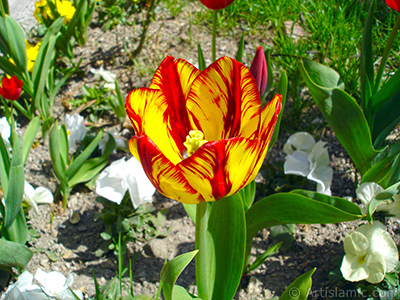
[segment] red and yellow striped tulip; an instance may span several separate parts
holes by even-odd
[[[130,151],[141,163],[148,177],[159,192],[168,197],[184,203],[193,204],[205,201],[215,201],[235,193],[253,180],[261,166],[271,138],[280,109],[281,96],[278,95],[261,111],[259,91],[253,76],[245,66],[233,59],[225,57],[221,58],[201,72],[186,61],[168,56],[159,66],[153,78],[149,88],[142,88],[134,90],[127,96],[126,109],[136,134],[129,142]]]

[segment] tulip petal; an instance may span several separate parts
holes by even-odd
[[[161,90],[165,97],[166,105],[164,116],[169,117],[171,132],[171,136],[174,140],[180,152],[183,153],[185,150],[183,143],[186,139],[186,136],[191,128],[186,108],[186,99],[189,93],[193,80],[201,73],[194,66],[182,59],[174,60],[172,56],[167,56],[160,65],[156,71],[149,88],[152,89]],[[153,141],[158,145],[156,141],[152,138]]]
[[[182,142],[181,144],[177,145],[175,141],[176,136],[174,132],[179,129],[177,124],[180,124],[174,116],[170,114],[170,109],[168,101],[161,91],[157,90],[153,90],[146,88],[143,88],[132,91],[127,97],[126,106],[127,113],[131,121],[136,134],[139,136],[147,135],[156,145],[173,164],[176,164],[183,159],[181,152],[181,148],[184,147]],[[140,161],[139,157],[134,154],[136,158]]]
[[[260,99],[257,86],[254,78],[251,74],[249,70],[240,63],[230,58],[223,57],[211,65],[198,76],[192,83],[191,90],[188,96],[187,105],[193,128],[203,132],[206,140],[211,141],[236,137],[254,138],[258,134],[260,118]]]
[[[204,201],[198,191],[192,187],[177,166],[176,166],[166,157],[149,137],[145,136],[137,137],[139,136],[134,136],[129,142],[130,151],[136,156],[140,157],[140,161],[147,176],[158,191],[167,197],[177,200],[183,203],[192,204],[196,204]]]

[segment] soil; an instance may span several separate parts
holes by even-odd
[[[67,110],[66,101],[82,95],[82,85],[92,85],[97,81],[89,70],[101,67],[116,74],[124,96],[132,89],[149,85],[153,72],[166,55],[184,58],[193,64],[197,64],[197,42],[201,41],[207,64],[211,63],[211,30],[210,26],[191,26],[190,36],[188,7],[192,12],[203,9],[191,2],[177,17],[171,17],[163,3],[157,10],[156,20],[150,25],[148,37],[141,54],[131,63],[122,42],[127,42],[128,49],[134,49],[138,43],[140,25],[135,32],[128,26],[118,26],[111,31],[103,32],[96,24],[96,18],[93,19],[86,45],[75,49],[76,60],[82,58],[81,73],[73,77],[57,99],[55,114],[61,118]],[[70,196],[67,209],[62,211],[57,203],[51,206],[41,205],[39,216],[30,211],[29,224],[38,234],[29,241],[31,249],[41,249],[35,253],[27,268],[33,274],[39,267],[46,271],[58,271],[66,275],[74,274],[74,289],[81,289],[87,296],[94,297],[93,271],[99,283],[103,285],[115,276],[118,266],[114,254],[110,252],[100,257],[95,256],[95,252],[103,241],[100,235],[105,225],[94,217],[102,208],[93,191],[82,185],[75,188]],[[356,223],[317,225],[297,225],[293,243],[290,248],[268,258],[260,268],[243,278],[235,299],[249,300],[279,297],[287,286],[297,277],[313,268],[317,268],[313,278],[313,290],[340,288],[344,281],[332,282],[330,272],[338,268],[344,253],[342,243],[345,235],[356,227]],[[132,263],[135,295],[144,294],[154,295],[157,291],[160,271],[166,258],[169,260],[180,254],[194,250],[194,225],[179,202],[167,199],[156,193],[154,197],[154,205],[156,212],[166,208],[167,213],[164,228],[169,232],[165,238],[157,238],[150,243],[149,250],[141,253]],[[326,130],[316,138],[327,141],[334,171],[332,190],[333,195],[354,197],[356,174],[350,159],[331,132]],[[49,153],[42,140],[38,146],[31,151],[25,168],[27,181],[34,186],[44,186],[55,192],[58,185],[53,173]],[[239,28],[218,38],[217,56],[234,56],[243,30]],[[268,44],[268,27],[260,34],[249,33],[245,38],[244,63],[249,67],[256,46]],[[266,163],[284,163],[282,147],[289,134],[283,132],[271,152],[267,155]],[[274,244],[269,237],[269,230],[262,230],[254,240],[252,258]],[[117,131],[122,138],[129,139],[133,131],[129,127],[123,126],[111,117],[102,124],[108,131]],[[178,284],[195,291],[194,263],[191,263],[178,280]],[[147,242],[139,241],[128,245],[128,255],[135,258]],[[392,221],[391,232],[399,232],[399,223]],[[112,155],[111,160],[131,154],[119,152]],[[78,223],[71,224],[71,216],[80,216]],[[54,215],[52,224],[49,217],[52,211]],[[46,251],[51,251],[56,257],[49,256]],[[267,180],[260,175],[259,181]]]

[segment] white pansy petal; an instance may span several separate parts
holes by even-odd
[[[68,136],[69,148],[70,150],[74,149],[76,142],[81,141],[82,141],[86,134],[87,129],[85,125],[84,124],[84,117],[78,114],[71,115],[67,114],[66,113],[64,120],[68,133],[69,132]]]
[[[11,128],[8,122],[6,117],[2,117],[4,118],[0,118],[0,134],[6,144],[9,144],[9,138],[11,134]]]
[[[298,132],[289,137],[289,138],[286,144],[288,144],[295,148],[296,150],[303,151],[309,153],[311,152],[315,144],[315,140],[314,139],[309,133],[305,132]],[[290,154],[292,153],[288,153],[286,154]],[[288,149],[288,147],[285,148]]]
[[[378,206],[377,211],[383,211],[387,213],[388,215],[393,216],[399,219],[400,217],[400,194],[393,196],[394,201],[389,203],[388,204],[384,203]]]
[[[39,187],[35,189],[32,199],[35,203],[40,204],[49,204],[53,203],[54,199],[53,194],[47,188],[43,187]]]
[[[26,181],[24,183],[24,191],[25,195],[26,195],[32,198],[35,191],[34,187]]]
[[[361,257],[366,255],[369,248],[369,242],[366,236],[360,232],[354,231],[348,234],[347,234],[344,240],[344,248],[346,255],[351,256],[358,257],[356,258]]]
[[[308,159],[308,155],[306,152],[300,151],[296,151],[291,154],[292,155],[287,155],[285,159],[284,168],[284,173],[287,174],[292,174],[307,177],[310,171]]]
[[[36,214],[39,214],[39,210],[37,205],[33,199],[26,194],[24,194],[23,201],[27,203],[29,206],[30,207],[33,209]]]
[[[328,166],[329,164],[329,154],[327,148],[325,147],[327,143],[326,142],[318,141],[320,142],[316,143],[311,152],[309,155],[309,161],[310,163],[314,163],[319,166]]]
[[[332,195],[331,191],[330,186],[322,185],[318,183],[317,184],[317,192],[323,194],[330,196]]]
[[[312,166],[311,170],[308,176],[307,177],[308,179],[316,182],[321,185],[321,190],[324,191],[330,190],[331,182],[332,184],[333,173],[333,169],[327,166],[314,166],[316,165]]]
[[[381,282],[384,278],[387,271],[387,267],[385,263],[385,260],[382,254],[378,252],[372,252],[366,258],[366,262],[365,262],[369,275],[367,279],[366,277],[366,281],[367,281],[374,284]]]
[[[386,230],[383,224],[378,221],[374,221],[373,225],[371,226],[370,245],[370,252],[377,252],[381,254],[384,258],[387,269],[387,272],[392,272],[397,265],[399,259],[397,246],[390,235]]]
[[[365,182],[367,183],[362,183],[356,190],[356,194],[358,199],[361,201],[364,206],[367,206],[371,200],[375,197],[376,194],[384,190],[383,189],[380,185],[379,185],[373,182]]]
[[[155,191],[154,187],[149,180],[144,171],[139,161],[135,157],[131,157],[127,162],[126,167],[127,169],[126,184],[128,188],[133,206],[136,209],[140,204],[149,203],[153,201],[153,195]]]
[[[362,280],[368,278],[368,273],[364,265],[360,265],[357,260],[357,257],[348,255],[345,255],[343,258],[342,264],[340,269],[343,276],[346,280],[354,282]]]
[[[42,270],[38,268],[35,275],[35,278],[43,289],[46,294],[50,296],[56,296],[68,288],[67,282],[67,278],[63,275],[61,273],[55,272],[51,272],[47,273]]]

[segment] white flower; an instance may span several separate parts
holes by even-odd
[[[33,275],[27,271],[22,273],[15,284],[9,286],[4,297],[4,300],[47,300],[51,299],[66,300],[76,300],[69,288],[73,282],[72,274],[68,279],[63,275],[57,272],[46,273],[39,268],[35,274],[35,278],[39,283],[41,285],[33,284]],[[79,290],[72,291],[81,299],[83,299],[83,293]]]
[[[306,177],[311,180],[317,183],[317,192],[322,193],[327,195],[331,195],[330,187],[332,182],[333,172],[332,168],[329,167],[329,156],[328,151],[325,146],[327,143],[320,141],[317,144],[311,135],[305,132],[299,132],[292,135],[284,146],[283,151],[287,154],[284,165],[284,170],[285,174],[292,174]]]
[[[86,134],[86,127],[83,123],[84,121],[84,117],[78,114],[71,115],[67,114],[65,116],[64,122],[66,126],[68,136],[69,150],[71,150],[75,148],[76,141],[77,142],[79,142],[83,140]]]
[[[386,273],[393,271],[397,264],[399,259],[398,252],[396,245],[383,224],[375,220],[372,225],[368,223],[361,226],[355,231],[352,232],[345,237],[344,244],[345,255],[342,262],[341,269],[344,278],[349,281],[358,281],[365,280],[371,283],[380,283],[384,278]]]
[[[0,118],[0,134],[4,141],[6,145],[9,145],[9,138],[11,134],[11,128],[8,122],[6,117],[2,117],[4,118]]]
[[[379,184],[372,182],[367,182],[361,184],[356,190],[356,194],[358,199],[362,202],[363,206],[364,206],[362,210],[365,215],[367,212],[368,205],[373,198],[378,194],[384,190]],[[377,212],[381,211],[400,219],[400,194],[398,194],[393,197],[394,201],[392,202],[387,201],[386,203],[384,202],[377,207],[375,211]]]
[[[98,78],[100,77],[107,83],[103,86],[108,89],[115,90],[115,87],[116,75],[108,71],[105,71],[102,65],[100,68],[101,69],[95,69],[93,68],[89,71],[94,74],[95,74],[95,78]]]
[[[120,204],[127,190],[129,191],[130,197],[134,208],[136,209],[140,204],[152,202],[152,196],[155,191],[155,189],[147,177],[139,161],[134,156],[127,161],[123,158],[115,161],[101,172],[97,181],[96,188],[96,193],[101,196],[115,203]]]
[[[39,187],[35,189],[35,188],[26,181],[25,180],[24,195],[24,201],[28,203],[30,207],[32,207],[37,214],[40,213],[38,209],[37,204],[48,204],[53,203],[54,198],[51,192],[47,188],[43,187]]]

